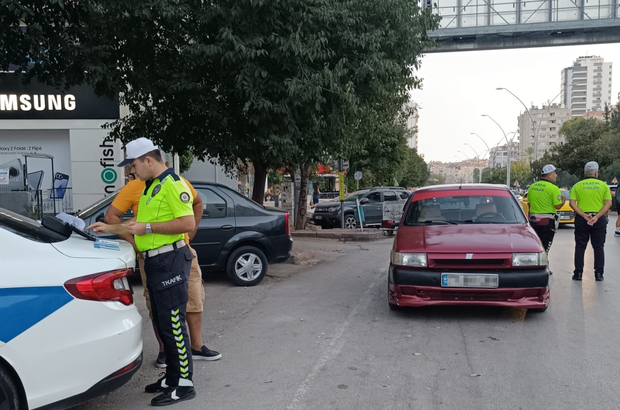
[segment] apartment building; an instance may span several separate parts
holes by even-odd
[[[526,112],[521,114],[518,118],[518,122],[520,138],[518,149],[518,158],[530,161],[542,157],[546,151],[556,145],[563,145],[565,141],[564,137],[560,136],[559,131],[563,123],[571,119],[571,109],[559,104],[549,104],[540,108],[533,106]]]
[[[588,111],[599,111],[604,109],[605,103],[613,103],[611,94],[612,84],[612,62],[605,63],[603,58],[598,56],[583,56],[576,59],[571,67],[568,67],[562,70],[561,78],[562,92],[562,100],[565,106],[571,110],[572,117],[577,117],[581,116]]]

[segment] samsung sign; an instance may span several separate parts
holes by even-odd
[[[105,97],[97,97],[92,87],[86,86],[73,87],[66,91],[60,91],[50,86],[34,81],[27,85],[23,85],[20,77],[13,74],[0,75],[0,119],[96,119],[113,120],[119,118],[119,106],[117,102]]]
[[[31,95],[25,94],[21,95],[11,94],[0,94],[0,111],[29,111],[34,110],[38,111],[53,110],[66,110],[71,111],[75,110],[76,106],[75,96],[70,94],[62,95]]]

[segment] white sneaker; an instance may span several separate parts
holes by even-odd
[[[620,228],[617,228],[614,233],[615,238],[616,237],[620,237]]]

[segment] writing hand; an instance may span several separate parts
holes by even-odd
[[[95,233],[99,234],[109,232],[110,227],[106,224],[101,222],[97,222],[93,224],[92,224],[87,227],[86,226],[86,230],[90,230],[92,229]]]

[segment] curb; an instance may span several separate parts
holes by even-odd
[[[293,231],[290,235],[294,238],[308,238],[325,239],[336,240],[344,242],[368,242],[380,240],[385,238],[383,231],[369,232],[361,232],[357,231],[347,232],[312,231]]]

